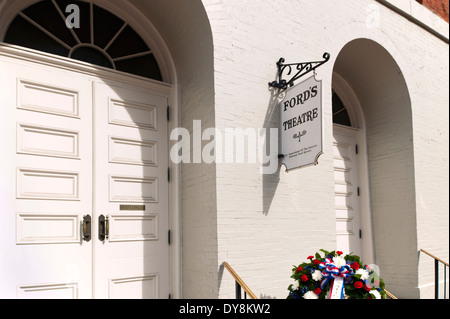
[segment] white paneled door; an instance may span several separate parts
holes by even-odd
[[[58,67],[4,58],[0,62],[0,128],[2,157],[0,167],[0,298],[167,298],[169,294],[168,191],[167,169],[168,165],[167,122],[166,116],[167,96],[154,88],[155,84],[142,81],[142,86],[128,85],[125,76],[114,75],[114,82]]]
[[[94,88],[95,94],[94,102],[95,106],[95,156],[94,160],[95,174],[94,184],[96,192],[94,208],[98,215],[104,215],[108,222],[109,233],[104,241],[94,238],[96,259],[94,277],[96,297],[129,298],[165,298],[169,297],[168,282],[169,275],[168,218],[168,184],[167,171],[168,167],[167,122],[167,97],[152,95],[145,90],[132,88],[114,83],[97,83]]]
[[[357,155],[358,151],[357,146],[357,136],[358,130],[351,128],[343,127],[335,125],[334,130],[334,145],[333,149],[334,155],[335,197],[336,224],[337,244],[337,249],[342,251],[347,254],[352,253],[357,255],[361,255],[361,208],[360,197],[359,174]]]

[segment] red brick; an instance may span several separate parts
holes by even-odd
[[[442,18],[448,23],[449,21],[449,0],[415,0],[419,3],[423,5],[433,12],[438,15]]]

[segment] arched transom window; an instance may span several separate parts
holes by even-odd
[[[332,100],[333,122],[334,124],[338,124],[351,127],[352,125],[349,114],[347,108],[344,104],[341,99],[335,91],[333,90]]]
[[[4,42],[42,51],[137,75],[161,81],[162,77],[157,61],[151,49],[129,24],[110,12],[90,2],[74,0],[44,0],[36,3],[18,13],[10,25],[5,35]]]

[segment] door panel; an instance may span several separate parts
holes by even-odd
[[[2,191],[2,202],[0,211],[2,223],[0,257],[0,297],[13,298],[39,298],[43,297],[60,298],[90,298],[92,289],[92,243],[82,242],[81,227],[82,216],[92,212],[92,187],[90,180],[92,173],[92,91],[89,82],[73,73],[23,62],[1,61],[2,67],[0,95],[5,98],[1,107],[8,110],[6,120],[13,123],[6,132],[12,141],[2,149],[7,166],[0,171],[3,187],[10,187],[8,192]],[[15,174],[13,181],[7,177]]]
[[[169,293],[168,274],[169,252],[167,239],[168,225],[168,191],[167,170],[168,156],[166,111],[168,98],[154,94],[147,88],[137,88],[115,83],[103,83],[97,82],[95,86],[95,142],[96,146],[95,167],[95,181],[96,189],[95,210],[97,214],[102,214],[109,217],[109,238],[103,242],[96,241],[95,246],[96,263],[95,268],[95,297],[100,298],[167,298]]]
[[[341,127],[334,127],[334,145],[333,149],[334,155],[335,196],[336,225],[337,239],[337,249],[347,253],[353,253],[357,255],[361,254],[361,246],[359,232],[361,227],[360,222],[360,201],[358,193],[359,182],[358,169],[358,162],[356,156],[356,136],[357,132],[353,129],[348,129]]]

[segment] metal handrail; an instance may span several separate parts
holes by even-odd
[[[424,253],[444,264],[448,267],[450,267],[448,262],[446,262],[432,254],[422,249],[419,250]]]
[[[241,286],[244,291],[247,296],[247,294],[249,295],[251,299],[258,299],[256,296],[245,283],[238,275],[234,270],[227,262],[223,262],[222,265],[228,270],[235,280],[236,284],[236,298],[238,299],[242,299],[240,298],[241,294]]]
[[[391,293],[385,289],[386,295],[392,299],[399,299]]]
[[[422,252],[431,257],[435,260],[435,299],[439,299],[439,262],[443,264],[444,266],[444,299],[447,299],[447,283],[446,285],[447,280],[447,276],[446,267],[449,267],[449,263],[444,261],[443,260],[428,252],[420,248],[419,253]]]

